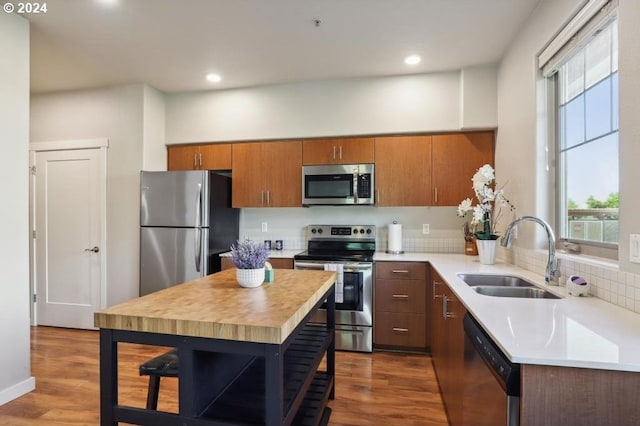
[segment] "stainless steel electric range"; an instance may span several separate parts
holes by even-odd
[[[372,352],[373,258],[375,251],[376,229],[374,225],[308,225],[307,230],[307,251],[294,256],[294,269],[308,269],[332,270],[337,272],[336,291],[336,349],[365,352]],[[320,309],[312,321],[326,323],[326,310]]]

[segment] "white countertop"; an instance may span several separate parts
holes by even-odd
[[[438,272],[461,301],[510,359],[517,363],[615,370],[640,372],[640,315],[594,297],[576,297],[568,295],[564,286],[549,286],[544,283],[543,269],[537,274],[510,264],[480,265],[477,256],[467,256],[463,254],[407,253],[396,255],[383,252],[375,252],[374,261],[427,262]],[[502,274],[506,273],[528,279],[541,287],[564,298],[558,299],[526,299],[485,296],[476,293],[458,277],[457,273],[473,273]],[[270,257],[291,258],[302,250],[271,251]],[[229,252],[220,256],[231,256]]]
[[[478,257],[460,254],[409,253],[398,255],[376,253],[374,261],[411,261],[428,262],[438,272],[461,301],[510,359],[516,363],[603,369],[640,372],[640,315],[594,297],[576,297],[568,295],[564,286],[549,286],[544,284],[543,270],[539,275],[503,262],[492,265],[480,265]],[[541,287],[564,298],[558,299],[527,299],[494,297],[477,294],[456,275],[459,273],[506,273],[528,279]]]

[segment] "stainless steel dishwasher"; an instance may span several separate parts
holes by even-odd
[[[465,333],[464,364],[463,409],[463,426],[519,426],[520,365],[511,362],[498,347],[473,317],[467,313],[463,321]]]

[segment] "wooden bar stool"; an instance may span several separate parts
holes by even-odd
[[[178,350],[174,349],[153,358],[140,365],[139,372],[140,376],[149,375],[148,393],[146,407],[148,409],[157,410],[158,397],[161,377],[177,377],[179,365]]]

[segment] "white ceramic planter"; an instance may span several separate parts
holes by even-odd
[[[495,264],[497,245],[499,240],[483,240],[477,239],[476,243],[478,250],[479,260],[481,264],[490,265]]]
[[[250,288],[257,287],[263,284],[265,277],[265,271],[264,267],[257,269],[236,269],[236,278],[238,282],[241,287]]]

